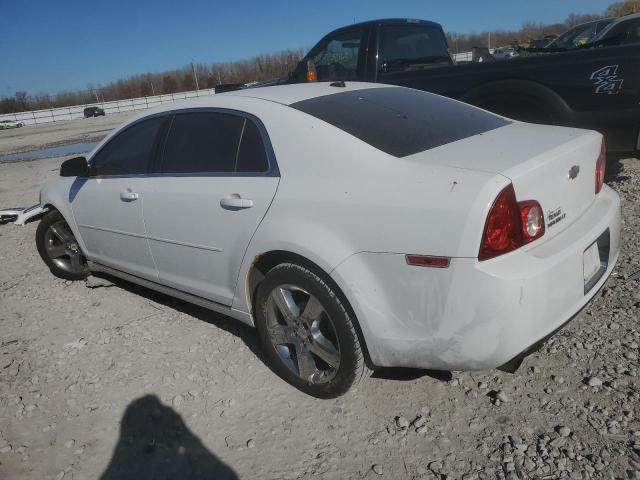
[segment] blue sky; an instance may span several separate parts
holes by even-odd
[[[506,29],[519,28],[522,22],[531,20],[549,23],[563,20],[571,12],[600,14],[612,0],[443,0],[439,1],[421,0],[308,1],[260,0],[219,1],[113,0],[106,1],[48,0],[0,0],[0,29],[2,40],[0,51],[0,97],[18,90],[53,93],[66,89],[84,89],[89,84],[104,84],[132,74],[159,71],[183,66],[191,61],[204,62],[235,60],[289,48],[310,47],[324,34],[337,27],[354,22],[386,17],[404,17],[428,19],[441,23],[447,31],[468,32],[502,28]]]

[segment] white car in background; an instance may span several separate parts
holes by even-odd
[[[215,310],[257,327],[266,355],[274,371],[301,391],[323,398],[339,396],[377,367],[412,367],[450,370],[514,368],[525,354],[568,321],[593,297],[614,268],[619,252],[620,208],[618,195],[604,184],[605,154],[602,136],[592,131],[519,123],[441,96],[400,87],[336,82],[255,88],[195,99],[148,111],[115,130],[88,156],[69,160],[61,166],[61,177],[44,185],[34,215],[47,210],[37,229],[37,249],[54,275],[78,281],[94,271],[110,274]]]
[[[519,57],[519,54],[515,48],[511,47],[501,47],[494,49],[491,53],[494,59],[499,60],[505,60]]]
[[[6,120],[0,120],[0,129],[4,129],[19,128],[24,126],[24,122],[5,119]]]

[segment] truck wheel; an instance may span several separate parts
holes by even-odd
[[[334,398],[346,393],[349,389],[371,373],[365,363],[364,354],[357,335],[352,318],[334,290],[314,272],[297,264],[288,263],[277,266],[268,272],[265,278],[258,287],[255,305],[255,320],[264,351],[272,369],[283,379],[303,392],[318,398]]]
[[[67,280],[83,280],[89,275],[89,269],[84,256],[76,239],[64,218],[57,210],[52,210],[41,219],[36,232],[36,243],[39,254],[54,276]]]

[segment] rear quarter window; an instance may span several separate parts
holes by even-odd
[[[237,156],[236,172],[241,173],[264,173],[269,169],[269,165],[266,150],[259,130],[252,120],[246,119]]]
[[[405,88],[391,87],[384,87],[344,92],[318,97],[294,103],[289,106],[326,122],[348,133],[382,151],[397,157],[404,157],[502,127],[511,123],[503,118],[468,105],[430,93]]]

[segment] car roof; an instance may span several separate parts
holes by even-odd
[[[391,86],[373,83],[345,81],[343,86],[331,86],[335,85],[343,85],[343,82],[319,82],[270,86],[250,88],[186,99],[162,105],[145,111],[131,120],[134,120],[154,114],[189,108],[212,108],[221,107],[224,102],[224,108],[229,108],[228,100],[235,97],[262,102],[271,102],[287,106],[300,101],[347,91],[353,91]],[[220,103],[222,99],[226,100]]]
[[[279,103],[285,105],[290,105],[297,102],[327,95],[348,91],[361,90],[373,88],[380,88],[388,85],[383,85],[375,83],[357,82],[343,81],[345,82],[317,82],[250,88],[223,93],[218,95],[254,98]]]
[[[245,110],[250,102],[262,103],[269,102],[285,106],[306,100],[347,91],[353,91],[376,88],[404,88],[394,86],[372,83],[344,81],[344,86],[331,86],[332,83],[341,85],[343,82],[318,82],[298,84],[291,84],[250,88],[175,101],[144,110],[130,118],[114,131],[114,133],[140,120],[154,115],[169,113],[176,110],[206,108],[235,108],[230,101],[234,98],[242,99],[242,105],[239,110]]]

